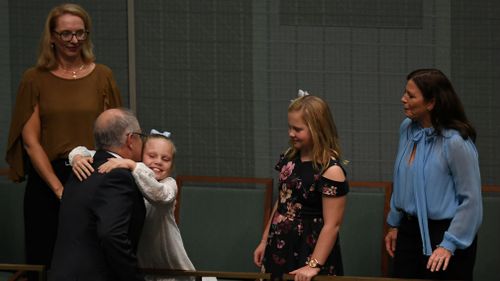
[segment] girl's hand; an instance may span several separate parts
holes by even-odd
[[[108,158],[108,161],[103,164],[99,166],[98,171],[101,173],[107,173],[116,168],[124,168],[132,170],[135,166],[135,161],[128,159],[112,158]]]
[[[442,247],[437,247],[429,258],[428,260],[427,267],[431,272],[438,271],[442,268],[443,271],[447,269],[451,256],[452,255],[450,251]]]
[[[320,268],[313,268],[307,265],[288,273],[294,275],[295,275],[294,280],[297,281],[309,281],[320,272]]]
[[[261,267],[262,266],[262,262],[265,251],[267,241],[263,239],[260,243],[255,249],[253,257],[254,263],[257,267]]]
[[[85,156],[79,155],[75,155],[73,159],[73,164],[72,168],[73,172],[77,177],[80,181],[82,181],[92,174],[90,173],[94,172],[94,170],[91,164],[93,163],[93,159],[94,158]]]

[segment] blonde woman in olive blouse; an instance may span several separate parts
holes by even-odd
[[[20,182],[27,176],[27,181],[24,199],[24,208],[26,264],[41,264],[49,267],[56,233],[59,203],[67,176],[71,174],[71,168],[67,162],[67,157],[72,148],[78,145],[84,145],[93,148],[94,144],[92,131],[94,122],[98,115],[106,109],[121,106],[121,97],[111,70],[106,66],[95,63],[90,35],[91,23],[89,15],[82,7],[75,4],[63,4],[52,9],[47,17],[40,43],[37,64],[25,72],[20,83],[11,122],[6,155],[6,160],[10,166],[9,176],[13,181]]]

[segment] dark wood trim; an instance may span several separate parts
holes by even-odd
[[[9,264],[3,263],[1,264],[0,265],[0,271],[9,271],[14,272],[14,273],[13,277],[12,275],[9,280],[25,280],[23,279],[17,279],[20,277],[26,272],[29,271],[33,271],[38,273],[38,280],[43,281],[47,280],[46,279],[45,265],[18,264]]]
[[[347,276],[332,276],[322,275],[318,275],[314,277],[313,276],[312,281],[398,281],[396,280],[402,281],[406,281],[410,279],[406,279],[405,279],[381,277],[369,277]],[[294,280],[294,275],[286,274],[283,275],[283,280],[288,281]],[[429,281],[431,280],[417,279],[411,279],[413,281]]]
[[[161,276],[166,276],[173,277],[177,276],[196,277],[196,280],[201,280],[201,277],[215,277],[221,279],[246,280],[270,280],[271,277],[269,273],[239,272],[209,271],[193,271],[175,270],[165,269],[143,268],[139,268],[140,271],[146,274],[151,274]],[[398,280],[402,281],[408,279],[400,279],[381,277],[367,277],[345,276],[334,276],[318,275],[312,278],[312,281],[394,281]],[[290,281],[294,280],[295,275],[285,274],[283,276],[283,280]],[[422,279],[412,279],[412,281],[425,281]]]
[[[200,176],[185,176],[181,175],[176,177],[178,188],[177,196],[176,200],[175,217],[177,223],[179,224],[179,208],[182,198],[182,187],[186,182],[201,183],[219,183],[254,184],[264,185],[265,187],[264,217],[263,220],[265,228],[267,222],[271,214],[273,189],[273,180],[270,178],[260,178],[238,177],[222,177]]]
[[[482,192],[500,192],[500,186],[490,185],[483,185],[482,188]]]
[[[209,271],[193,271],[175,270],[163,269],[145,268],[141,268],[140,271],[146,274],[151,274],[161,276],[167,276],[171,277],[180,276],[196,277],[196,280],[201,280],[201,277],[215,277],[221,279],[246,280],[256,280],[260,279],[265,280],[270,280],[271,277],[269,273],[240,272]],[[345,276],[333,276],[319,275],[312,278],[312,281],[394,281],[398,280],[403,281],[403,279],[399,279],[382,277],[367,277]],[[283,280],[289,281],[294,280],[295,275],[283,274]],[[425,281],[422,279],[411,279],[414,281]]]
[[[244,280],[248,279],[255,280],[259,279],[270,280],[270,273],[239,272],[233,272],[211,271],[197,271],[177,270],[167,269],[145,268],[140,268],[139,270],[144,273],[148,274],[153,274],[165,276],[179,276],[202,277],[215,277],[223,279],[229,279]]]

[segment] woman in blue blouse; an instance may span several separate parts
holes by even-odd
[[[407,76],[407,84],[401,100],[407,117],[400,126],[400,141],[394,169],[394,187],[387,222],[390,227],[385,239],[386,249],[390,256],[394,258],[394,277],[404,278],[472,280],[476,251],[477,232],[482,220],[481,184],[477,150],[474,144],[476,133],[466,116],[463,106],[447,77],[438,69],[422,69],[414,71]]]

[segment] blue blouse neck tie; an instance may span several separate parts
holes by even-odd
[[[428,225],[427,202],[425,188],[425,177],[424,170],[427,157],[427,146],[433,141],[435,134],[434,128],[423,128],[419,127],[412,130],[411,142],[412,148],[416,145],[415,157],[411,166],[414,167],[413,188],[415,199],[418,219],[423,246],[423,254],[429,256],[432,254],[432,248],[430,240]]]

